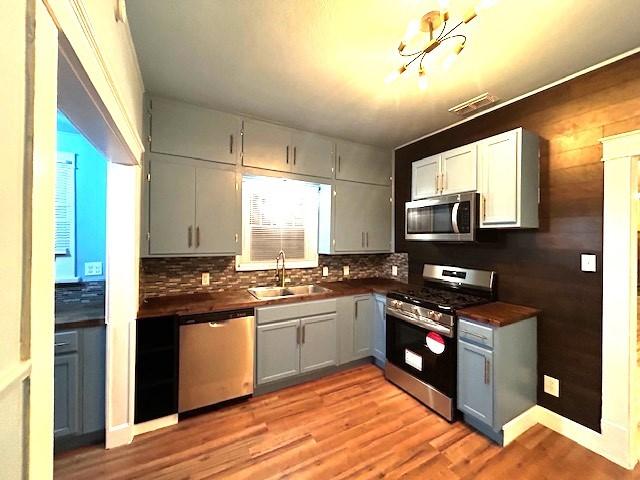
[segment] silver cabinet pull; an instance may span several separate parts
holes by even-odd
[[[355,304],[355,318],[358,318],[358,301],[356,301]]]
[[[287,145],[286,148],[286,163],[289,164],[289,145]]]
[[[233,150],[234,136],[233,134],[230,134],[229,143],[229,153],[232,154],[233,154]]]
[[[484,193],[482,197],[483,205],[483,221],[486,220],[486,196]]]
[[[58,343],[54,343],[54,347],[59,347],[66,346],[70,345],[70,342],[60,342]]]
[[[483,335],[478,334],[468,331],[464,330],[460,332],[464,334],[465,335],[470,335],[479,339],[483,340],[487,340],[487,337]]]
[[[196,228],[196,247],[199,247],[200,245],[200,229],[198,225]]]
[[[297,155],[297,148],[298,147],[294,146],[293,151],[293,164],[296,165]]]
[[[489,374],[490,376],[490,361],[486,358],[485,357],[484,374],[484,383],[488,385],[490,381]]]
[[[341,157],[342,156],[338,155],[338,172],[342,171],[341,170]]]
[[[212,328],[220,328],[225,326],[226,324],[226,322],[209,322],[208,325]]]
[[[364,232],[361,232],[361,247],[365,248],[364,247],[365,242],[364,237],[365,236]]]
[[[306,325],[303,325],[302,328],[302,338],[301,343],[304,344],[306,339]]]
[[[296,328],[296,343],[299,345],[301,343],[300,334],[300,327],[299,324]]]
[[[189,226],[188,229],[188,247],[191,248],[192,246],[192,238],[193,230],[192,226]]]
[[[366,240],[366,245],[365,245],[368,249],[369,245],[369,232],[366,232],[365,236]]]

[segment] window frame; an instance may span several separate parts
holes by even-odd
[[[250,256],[251,242],[249,206],[250,196],[245,194],[246,190],[244,184],[245,179],[264,179],[268,181],[298,182],[307,184],[318,187],[318,201],[315,222],[309,223],[305,220],[305,231],[304,260],[292,260],[286,259],[286,268],[315,268],[319,266],[319,255],[318,251],[319,245],[320,207],[320,186],[313,182],[308,182],[286,178],[255,175],[243,175],[242,179],[243,185],[241,198],[242,218],[242,254],[236,256],[236,271],[267,271],[276,269],[276,257],[268,261],[251,261]]]

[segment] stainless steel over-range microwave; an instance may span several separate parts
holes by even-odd
[[[405,205],[405,239],[410,240],[433,241],[448,241],[459,242],[475,240],[478,218],[478,195],[475,191],[459,194],[449,195],[408,202]]]

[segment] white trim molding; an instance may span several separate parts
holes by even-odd
[[[133,428],[133,432],[135,436],[139,435],[153,431],[170,426],[178,424],[178,414],[170,415],[134,425]]]

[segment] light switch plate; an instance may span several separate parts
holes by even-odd
[[[325,265],[322,269],[322,275],[323,277],[327,277],[329,273],[328,267],[326,266]]]
[[[596,272],[597,268],[596,255],[594,254],[581,254],[581,270],[584,272]]]
[[[84,275],[87,276],[95,276],[102,275],[103,270],[102,269],[102,262],[85,262],[84,265]]]
[[[392,267],[392,276],[397,276],[398,274],[398,267],[394,265]]]
[[[209,286],[210,284],[210,274],[207,272],[203,272],[202,275],[201,282],[203,286]]]
[[[560,393],[559,392],[559,380],[555,378],[550,376],[544,375],[544,392],[555,397],[559,397]]]
[[[343,276],[349,276],[350,270],[349,266],[347,265],[348,266],[343,266]]]

